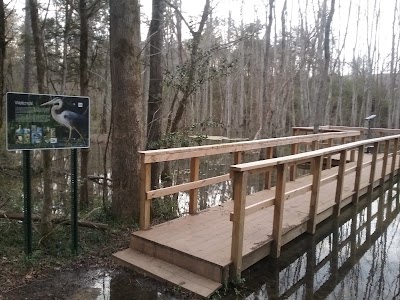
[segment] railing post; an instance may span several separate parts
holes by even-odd
[[[247,172],[234,171],[232,174],[233,193],[234,209],[232,232],[231,256],[234,266],[234,275],[236,279],[240,279],[241,275],[242,267],[243,235],[244,235],[245,209],[246,203],[246,193],[248,174]]]
[[[274,209],[273,226],[273,238],[274,240],[272,244],[271,254],[274,258],[278,258],[280,255],[282,239],[282,229],[283,217],[285,194],[286,182],[287,164],[277,164],[277,181],[275,193]]]
[[[354,189],[353,202],[354,204],[358,203],[359,198],[359,194],[361,177],[363,162],[365,147],[366,146],[362,145],[358,147],[358,153],[356,170],[355,177]]]
[[[195,189],[191,189],[189,192],[189,214],[194,216],[197,212],[198,202],[198,190],[197,188]],[[190,180],[191,182],[196,181],[199,179],[199,172],[200,158],[198,157],[192,157],[190,163]]]
[[[234,152],[234,164],[238,164],[242,163],[243,158],[243,154],[245,154],[241,151],[237,152]]]
[[[372,192],[373,188],[374,179],[375,175],[376,165],[379,148],[379,142],[375,142],[373,148],[373,154],[371,164],[370,176],[369,181],[370,186],[369,187],[369,192]]]
[[[335,200],[334,215],[339,216],[340,214],[340,208],[342,195],[344,178],[345,174],[346,160],[347,154],[347,150],[343,150],[340,152],[339,171],[338,169],[337,184],[336,189]]]
[[[326,167],[327,169],[331,169],[332,165],[332,156],[330,153],[328,156],[327,154],[326,161]],[[328,139],[328,147],[332,147],[333,145],[333,139]]]
[[[396,165],[397,155],[399,140],[397,137],[394,141],[393,150],[392,160],[391,169],[391,178],[393,178],[395,170],[396,170]]]
[[[151,163],[145,163],[145,154],[141,154],[140,182],[140,230],[146,230],[150,228],[150,213],[151,199],[147,199],[147,192],[151,190]]]
[[[389,154],[390,140],[386,140],[384,144],[384,154],[382,168],[380,183],[380,184],[382,187],[385,181],[385,178],[387,166]]]
[[[269,189],[271,188],[271,184],[272,172],[270,171],[266,171],[264,177],[265,175],[264,182],[264,189]],[[269,147],[265,149],[266,153],[265,152],[266,158],[266,159],[270,159],[273,158],[273,147]]]
[[[355,162],[355,149],[353,149],[352,151],[351,149],[350,156],[350,162]],[[351,138],[351,142],[356,142],[356,137],[354,136],[352,137]]]
[[[318,156],[313,159],[312,164],[312,177],[313,175],[311,192],[310,207],[309,219],[308,223],[307,228],[308,233],[314,234],[315,233],[316,225],[316,218],[318,211],[318,203],[320,187],[323,158],[322,156]]]
[[[317,141],[313,141],[312,144],[311,149],[312,151],[320,149],[319,148],[319,142]]]
[[[292,164],[294,165],[290,166],[290,171],[289,178],[290,176],[290,181],[294,181],[296,180],[297,166],[296,164]],[[298,154],[299,150],[299,144],[297,143],[291,145],[291,154],[293,155]]]

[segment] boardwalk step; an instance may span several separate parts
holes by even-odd
[[[119,263],[127,267],[132,268],[136,271],[154,278],[171,283],[186,290],[207,298],[209,297],[222,286],[221,283],[216,282],[182,268],[159,259],[128,248],[128,249],[113,254],[113,258]]]
[[[224,282],[228,280],[228,266],[223,266],[202,258],[190,254],[157,242],[148,239],[142,236],[143,234],[147,234],[147,232],[137,231],[132,233],[131,237],[130,248],[137,251],[177,266],[217,282]]]

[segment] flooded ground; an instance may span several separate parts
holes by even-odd
[[[244,283],[236,287],[231,286],[218,292],[213,299],[244,299],[248,300],[263,299],[400,299],[400,224],[398,186],[397,182],[386,190],[379,190],[361,201],[357,207],[350,207],[343,210],[340,218],[331,218],[319,226],[315,235],[304,235],[284,247],[281,258],[276,261],[265,259],[243,272]],[[135,299],[149,300],[154,299],[194,299],[193,295],[183,293],[178,289],[172,289],[163,284],[120,267],[67,270],[56,272],[44,280],[16,289],[0,297],[0,299],[102,299],[106,300]]]

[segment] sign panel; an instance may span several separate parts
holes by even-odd
[[[88,148],[90,143],[90,125],[89,120],[90,112],[89,97],[82,97],[44,94],[12,93],[7,93],[6,110],[7,150],[57,149],[80,148]]]

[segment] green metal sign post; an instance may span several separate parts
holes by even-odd
[[[26,255],[29,256],[32,254],[32,225],[31,202],[31,182],[30,167],[31,169],[30,162],[30,150],[23,150],[23,184],[24,196],[23,194],[24,200],[24,219],[23,223],[24,227],[24,250]]]
[[[77,149],[72,149],[71,152],[71,225],[72,241],[71,246],[72,252],[76,254],[78,251],[78,206],[77,183]]]

